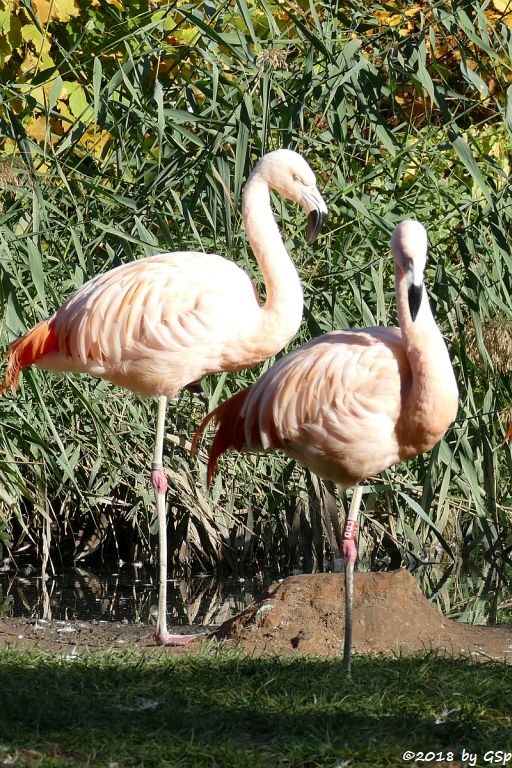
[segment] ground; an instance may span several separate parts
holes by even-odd
[[[19,647],[38,647],[44,650],[59,650],[66,654],[114,648],[123,648],[141,652],[183,653],[199,649],[204,637],[216,637],[230,647],[237,645],[250,652],[306,653],[330,657],[341,652],[344,628],[343,576],[339,574],[303,574],[272,584],[264,595],[240,614],[217,628],[204,628],[207,632],[185,647],[156,648],[152,640],[152,629],[148,625],[107,622],[61,622],[20,618],[0,619],[0,646],[13,643]],[[512,625],[486,627],[461,624],[445,618],[422,595],[413,577],[405,569],[388,573],[357,573],[355,579],[353,648],[355,653],[405,654],[428,649],[437,649],[453,655],[469,656],[478,659],[512,660]]]

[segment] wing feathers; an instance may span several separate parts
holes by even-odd
[[[59,341],[59,352],[77,359],[85,367],[89,359],[109,367],[130,359],[130,354],[137,356],[144,349],[179,351],[182,347],[189,347],[208,332],[208,326],[198,304],[198,291],[206,293],[220,291],[219,315],[225,305],[221,295],[229,293],[229,281],[247,277],[231,263],[214,256],[190,253],[190,265],[175,258],[186,254],[159,255],[121,266],[86,283],[65,302],[55,315],[55,328]],[[194,280],[189,279],[193,270]],[[194,259],[199,260],[196,268]]]
[[[244,420],[242,414],[244,403],[251,389],[250,387],[237,393],[208,414],[199,427],[194,436],[192,444],[192,453],[195,453],[198,442],[208,423],[212,420],[217,424],[215,434],[210,451],[207,472],[207,481],[209,485],[216,470],[218,458],[226,451],[230,449],[241,451],[245,446],[245,437]]]
[[[183,386],[214,371],[254,364],[252,346],[246,350],[240,341],[257,333],[261,312],[250,278],[233,263],[214,255],[194,252],[179,252],[159,255],[123,265],[91,280],[75,291],[47,322],[51,323],[54,344],[44,347],[44,353],[25,354],[20,347],[6,376],[6,386],[17,382],[26,358],[50,369],[87,372],[106,378],[143,394],[164,393],[170,398]]]
[[[359,467],[376,472],[388,465],[394,454],[395,428],[400,411],[402,381],[410,375],[400,338],[394,333],[372,337],[368,331],[326,334],[295,350],[272,366],[255,384],[222,404],[206,418],[196,434],[195,443],[210,419],[215,419],[216,429],[209,465],[209,481],[214,474],[219,456],[229,449],[248,451],[284,449],[288,455],[311,467],[320,475],[348,485],[359,480]],[[383,436],[382,443],[388,443],[385,454],[375,439],[376,434]],[[350,459],[360,444],[364,455]],[[375,378],[379,379],[381,386],[375,386]]]

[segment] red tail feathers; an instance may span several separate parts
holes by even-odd
[[[205,417],[195,433],[192,444],[192,453],[195,452],[199,440],[209,422],[214,419],[216,429],[209,455],[207,474],[207,481],[209,486],[216,471],[218,458],[225,452],[230,449],[241,451],[244,447],[245,441],[244,420],[239,416],[250,389],[249,387],[234,395],[216,408]]]
[[[20,374],[23,369],[41,359],[49,353],[58,350],[58,341],[52,326],[48,320],[43,320],[24,335],[13,342],[7,350],[3,359],[8,358],[8,364],[3,383],[0,388],[0,395],[4,394],[10,387],[14,390],[18,387]]]

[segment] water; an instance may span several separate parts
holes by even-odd
[[[90,620],[155,623],[158,595],[157,570],[126,564],[114,569],[92,570],[73,568],[43,578],[34,566],[25,566],[21,570],[0,572],[0,617],[44,618],[67,621]],[[231,578],[220,579],[209,575],[198,575],[188,579],[168,580],[168,618],[175,625],[191,624],[218,625],[240,612],[260,595],[270,580]]]
[[[0,617],[46,618],[66,621],[93,620],[154,623],[158,598],[157,570],[127,563],[105,570],[88,570],[76,567],[42,578],[37,566],[29,565],[15,571],[7,560],[0,567]],[[415,573],[420,589],[447,617],[473,624],[482,624],[512,621],[512,582],[510,570],[503,572],[488,563],[472,568],[463,569],[450,562],[418,568]],[[240,612],[262,594],[273,578],[220,578],[205,574],[186,579],[170,580],[168,587],[168,614],[170,623],[178,625],[197,624],[217,626]]]

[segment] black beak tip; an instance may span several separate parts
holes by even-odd
[[[420,308],[423,291],[422,285],[417,285],[413,284],[409,286],[408,295],[408,300],[409,308],[412,320],[414,322],[418,314]]]
[[[320,233],[325,219],[325,213],[324,213],[314,208],[307,216],[307,226],[306,241],[308,245],[312,245]]]

